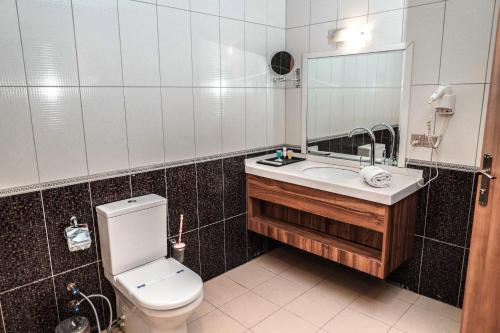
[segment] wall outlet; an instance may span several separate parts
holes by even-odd
[[[435,148],[439,140],[439,136],[435,135],[419,134],[412,134],[411,137],[411,145],[414,147]]]

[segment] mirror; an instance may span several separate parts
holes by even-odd
[[[349,138],[349,133],[356,127],[365,127],[373,131],[376,139],[375,148],[375,162],[390,165],[399,165],[399,155],[404,165],[404,150],[401,150],[401,123],[408,113],[407,107],[409,86],[405,72],[407,50],[403,48],[394,49],[352,53],[331,52],[327,55],[323,53],[319,55],[309,54],[304,57],[305,79],[308,83],[303,86],[306,100],[303,104],[303,134],[303,152],[320,156],[365,161],[369,162],[371,147],[371,138],[366,132],[357,131]]]
[[[294,59],[292,55],[288,52],[284,51],[281,51],[274,54],[271,59],[271,67],[274,72],[279,75],[286,75],[290,73],[293,69],[294,67]]]

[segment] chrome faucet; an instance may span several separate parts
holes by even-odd
[[[391,135],[391,146],[389,158],[389,159],[391,163],[391,166],[394,161],[394,152],[396,135],[394,130],[392,126],[391,126],[386,123],[378,123],[374,125],[373,125],[371,129],[373,132],[375,128],[384,127],[388,129]]]
[[[376,140],[373,131],[365,127],[355,127],[355,128],[351,130],[348,136],[350,139],[356,131],[360,131],[361,130],[367,132],[370,137],[371,141],[370,161],[370,165],[375,165],[375,142]]]

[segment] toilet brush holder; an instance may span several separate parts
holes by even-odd
[[[183,263],[184,259],[184,255],[186,246],[186,244],[181,242],[176,242],[172,244],[172,257],[176,260],[181,263]]]

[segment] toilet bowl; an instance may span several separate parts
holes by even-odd
[[[103,205],[96,208],[98,219],[104,274],[115,290],[118,316],[122,319],[124,333],[187,333],[187,319],[203,301],[203,283],[200,276],[174,259],[167,258],[166,219],[166,199],[156,195],[148,195]]]

